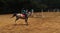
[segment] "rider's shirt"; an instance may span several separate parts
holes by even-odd
[[[26,14],[26,11],[24,10],[23,9],[21,13],[23,14]]]

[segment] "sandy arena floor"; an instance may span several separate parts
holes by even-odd
[[[0,33],[60,33],[60,12],[44,12],[43,16],[44,16],[43,18],[41,14],[41,17],[37,18],[32,18],[34,17],[29,18],[28,22],[29,24],[30,25],[26,26],[24,20],[23,19],[19,19],[17,22],[17,25],[13,25],[15,24],[15,17],[13,18],[9,18],[13,15],[12,14],[0,15]]]

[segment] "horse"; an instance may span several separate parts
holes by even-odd
[[[30,10],[27,15],[21,14],[23,13],[14,13],[12,17],[11,18],[15,17],[16,15],[15,24],[17,20],[20,19],[25,19],[26,25],[28,25],[28,21],[27,23],[28,19],[28,17],[32,15],[33,13],[32,9],[30,13]]]

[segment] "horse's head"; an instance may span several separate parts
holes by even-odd
[[[28,16],[32,16],[34,11],[33,9],[28,12]]]

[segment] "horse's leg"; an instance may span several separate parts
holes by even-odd
[[[26,21],[28,21],[28,17],[25,17],[26,26],[27,24],[28,26],[28,22]]]
[[[17,15],[16,17],[15,24],[16,22],[19,18]]]

